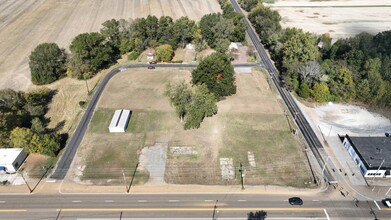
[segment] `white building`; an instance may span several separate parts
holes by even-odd
[[[238,50],[241,45],[242,47],[241,43],[235,42],[231,42],[229,46],[229,50]]]
[[[347,135],[343,139],[343,144],[345,148],[348,152],[359,168],[361,172],[364,177],[391,177],[390,171],[391,169],[391,138],[383,137],[351,137]]]
[[[130,110],[120,109],[118,110],[116,110],[109,126],[109,131],[110,133],[115,132],[125,132],[125,130],[129,121],[129,119],[131,114]]]
[[[22,149],[24,148],[1,148],[0,151],[0,171],[4,171],[8,173],[15,173],[22,164],[26,158],[27,157],[27,153]]]

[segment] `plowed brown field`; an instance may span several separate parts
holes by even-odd
[[[217,0],[0,0],[0,89],[9,88],[23,90],[27,89],[31,86],[30,77],[30,73],[28,65],[28,57],[33,49],[39,44],[45,42],[54,42],[67,49],[71,41],[76,35],[84,32],[99,31],[102,23],[107,20],[113,18],[133,19],[149,15],[162,16],[170,16],[177,19],[183,16],[187,16],[191,19],[198,20],[205,14],[221,11]]]

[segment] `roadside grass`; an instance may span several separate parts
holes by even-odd
[[[114,113],[115,109],[100,108],[96,110],[95,110],[94,114],[91,120],[89,127],[89,132],[94,133],[109,133],[109,132],[108,128],[111,120]]]
[[[46,175],[50,173],[54,166],[57,161],[57,158],[43,155],[35,155],[37,156],[31,164],[29,158],[27,162],[26,163],[27,167],[24,167],[25,171],[27,171],[30,178],[42,178],[46,173]]]
[[[305,187],[305,182],[310,181],[310,177],[304,162],[304,158],[299,145],[289,130],[285,117],[279,114],[274,115],[254,114],[227,114],[226,117],[229,118],[223,138],[223,142],[224,148],[220,149],[220,157],[224,157],[233,158],[235,167],[239,167],[240,162],[246,169],[246,180],[247,184],[284,185],[299,187]],[[248,152],[252,152],[254,155],[256,167],[251,167],[248,158]],[[240,175],[236,177],[240,180]]]
[[[83,172],[82,180],[90,179],[94,180],[105,179],[123,179],[123,172],[127,177],[133,174],[134,171],[138,162],[138,153],[144,146],[145,139],[142,135],[134,136],[122,136],[118,134],[97,134],[93,136],[93,142],[89,145],[93,145],[88,155],[84,155],[85,161],[85,168]],[[145,183],[148,178],[148,173],[144,172],[136,172],[136,180],[141,183]]]

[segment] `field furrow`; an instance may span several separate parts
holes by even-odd
[[[181,0],[180,2],[168,0],[74,0],[70,1],[62,0],[0,0],[0,89],[9,88],[20,90],[25,90],[31,87],[30,77],[30,73],[28,65],[28,57],[33,49],[39,44],[45,42],[55,42],[61,47],[68,49],[69,45],[74,37],[81,33],[88,32],[99,31],[103,22],[109,19],[124,19],[144,17],[151,14],[159,17],[163,15],[172,16],[175,20],[182,16],[187,16],[191,19],[198,20],[205,14],[213,12],[219,12],[220,8],[216,0],[209,1],[205,0]]]

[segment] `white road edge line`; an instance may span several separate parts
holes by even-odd
[[[147,202],[147,200],[138,200],[138,202],[142,203],[143,202]]]
[[[106,200],[103,202],[110,203],[115,202],[112,200]]]
[[[169,202],[179,202],[179,200],[169,200]]]
[[[246,202],[248,200],[238,200],[238,202]]]
[[[311,200],[314,202],[319,202],[319,200]]]
[[[203,200],[206,202],[213,202],[215,200]]]
[[[381,209],[377,202],[374,200],[375,205],[377,206],[378,210],[382,210]]]
[[[82,201],[78,200],[75,200],[71,202],[75,203],[80,203]]]
[[[5,203],[5,201],[0,201],[0,203]]]
[[[325,208],[324,211],[324,212],[328,220],[330,220],[329,216]]]

